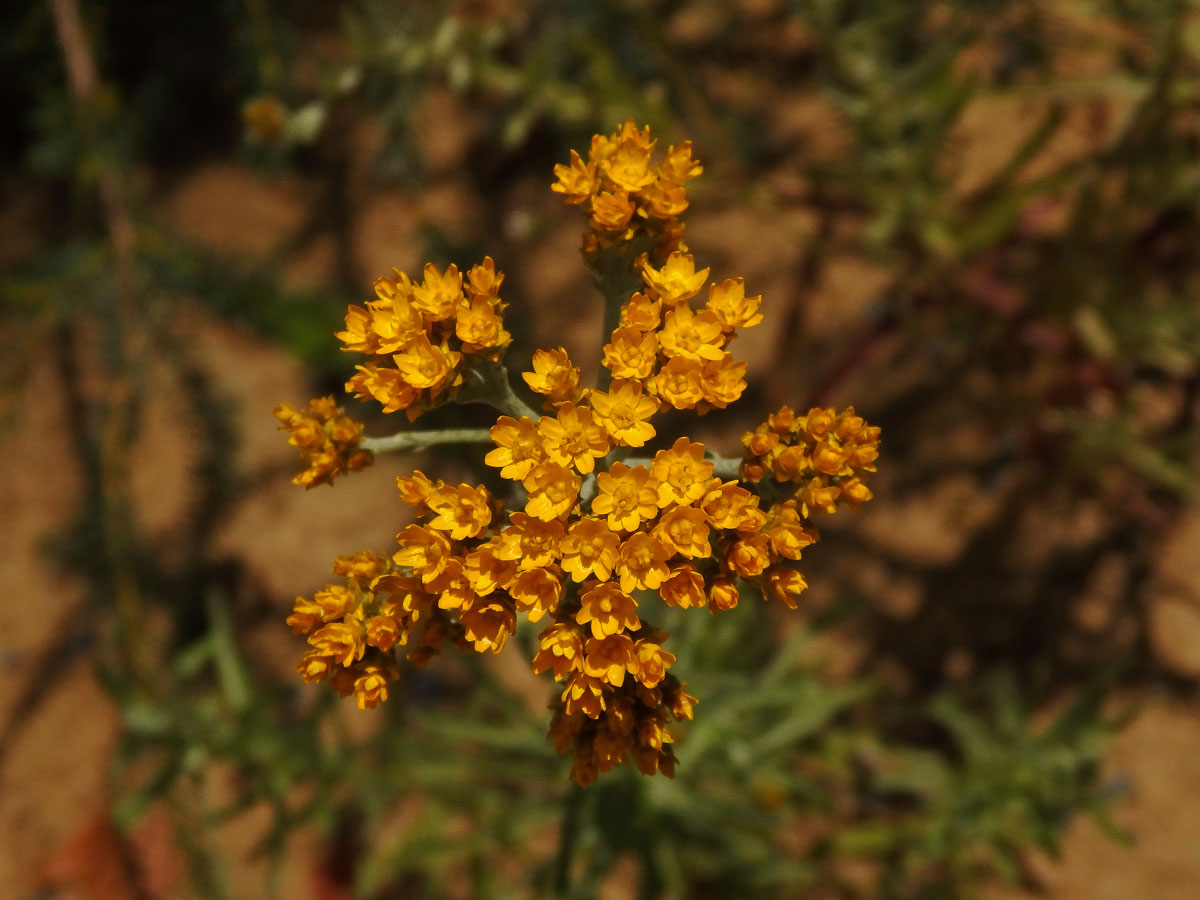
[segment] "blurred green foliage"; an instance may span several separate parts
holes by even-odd
[[[608,878],[641,897],[971,898],[998,879],[1029,885],[1028,852],[1056,852],[1072,816],[1091,815],[1115,833],[1100,765],[1111,733],[1112,660],[1124,659],[1126,680],[1162,675],[1145,640],[1146,552],[1196,496],[1196,398],[1200,389],[1198,29],[1193,2],[962,0],[932,3],[796,0],[786,3],[634,2],[275,4],[263,1],[180,10],[164,4],[96,3],[82,9],[103,84],[83,100],[66,88],[50,5],[0,12],[9,45],[0,60],[0,98],[23,111],[0,158],[46,208],[39,246],[0,281],[0,306],[18,339],[5,357],[4,386],[14,392],[34,360],[28,347],[53,347],[71,407],[85,491],[78,515],[47,546],[91,587],[85,630],[123,725],[112,767],[116,821],[127,828],[159,802],[171,807],[199,894],[238,897],[205,833],[251,807],[272,811],[261,847],[277,868],[294,864],[296,830],[315,825],[328,843],[327,874],[361,897],[589,897]],[[240,562],[216,549],[216,529],[253,483],[237,466],[232,409],[172,330],[183,296],[274,338],[331,383],[346,372],[328,336],[340,307],[366,288],[350,263],[320,292],[284,289],[279,267],[320,228],[347,230],[349,207],[284,242],[258,265],[236,264],[175,234],[153,215],[154,180],[170,181],[206,155],[314,177],[340,198],[348,121],[383,131],[375,176],[421,184],[418,109],[431,90],[455,91],[472,110],[482,179],[548,178],[548,163],[629,115],[696,143],[733,200],[813,213],[814,232],[794,257],[798,299],[783,315],[779,384],[804,384],[818,403],[856,373],[884,363],[905,374],[870,413],[886,434],[880,493],[908,501],[965,471],[993,489],[997,510],[950,563],[921,564],[866,543],[865,551],[921,586],[923,611],[899,625],[837,586],[844,619],[787,630],[753,602],[722,620],[694,614],[665,623],[700,707],[681,740],[675,781],[622,774],[576,792],[523,699],[470,659],[434,672],[413,672],[369,729],[347,725],[355,712],[261,663],[247,635],[282,618],[279,599],[257,596]],[[129,498],[128,453],[138,440],[149,371],[164,365],[187,401],[176,426],[194,435],[193,492],[178,553],[165,553],[140,524]],[[812,337],[802,302],[845,257],[882,270],[882,288],[855,332]],[[1033,573],[1014,545],[1032,514],[1068,514],[1090,503],[1107,522],[1095,540],[1048,555]],[[1128,567],[1115,622],[1134,621],[1135,640],[1082,631],[1070,615],[1090,574],[1113,557]],[[982,178],[964,179],[964,132],[997,115],[1016,139]],[[119,256],[97,186],[111,182],[135,228],[132,286],[118,284]],[[819,665],[821,637],[855,621],[867,662],[835,679]],[[966,423],[987,437],[976,452],[946,451],[940,435]],[[85,392],[78,366],[95,340],[106,390]],[[7,730],[12,734],[52,687],[34,676]],[[801,103],[820,110],[819,125],[798,134],[779,113]],[[976,668],[968,682],[946,682],[946,659],[966,649]],[[763,197],[766,171],[794,176],[797,192]],[[880,662],[898,663],[912,680],[906,692],[882,678]],[[43,673],[81,637],[72,632],[47,653]],[[211,787],[224,771],[236,775],[219,804]],[[823,552],[853,547],[855,538],[833,534]]]

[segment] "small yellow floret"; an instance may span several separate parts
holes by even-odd
[[[499,558],[516,561],[520,569],[530,569],[548,566],[561,555],[560,544],[565,534],[565,526],[557,519],[544,521],[522,512],[513,512],[510,517],[511,524],[501,531],[500,544],[496,552]]]
[[[412,304],[431,321],[441,321],[451,317],[463,299],[462,276],[455,264],[450,264],[443,275],[431,262],[424,267],[424,281],[412,289]]]
[[[573,399],[577,396],[580,373],[579,369],[573,365],[565,350],[560,347],[555,349],[546,349],[535,351],[532,360],[533,372],[522,373],[523,379],[533,391],[545,395],[554,403]]]
[[[537,674],[552,668],[555,678],[560,680],[572,671],[581,670],[583,665],[584,639],[579,629],[568,623],[556,623],[547,627],[539,636],[539,650],[533,661],[533,671]]]
[[[573,524],[560,544],[562,555],[562,568],[576,582],[582,582],[591,577],[607,582],[617,561],[620,539],[601,519],[585,517]]]
[[[621,589],[628,592],[638,589],[656,590],[671,573],[667,563],[673,551],[651,534],[640,532],[632,535],[621,545],[617,567]]]
[[[565,516],[577,502],[579,489],[582,483],[581,478],[567,467],[549,461],[537,463],[522,482],[529,495],[525,511],[531,516],[546,521]]]
[[[674,251],[660,269],[655,269],[648,264],[643,267],[643,278],[651,295],[669,305],[674,306],[683,302],[694,296],[701,290],[709,273],[709,267],[696,273],[693,255]]]
[[[653,372],[659,347],[658,337],[655,332],[639,329],[633,325],[616,329],[611,336],[611,342],[604,346],[603,365],[608,368],[614,378],[644,380],[649,378]]]
[[[377,707],[388,698],[388,674],[378,665],[366,665],[361,676],[354,680],[353,688],[358,709],[362,710]]]
[[[655,529],[654,534],[664,544],[675,553],[690,558],[706,558],[711,556],[712,550],[709,540],[709,526],[703,511],[694,507],[680,506],[664,514]]]
[[[626,633],[611,634],[603,639],[591,638],[586,642],[584,673],[619,688],[623,684],[626,672],[637,674],[639,667],[638,655],[632,638]]]
[[[635,204],[631,201],[627,192],[622,189],[615,192],[602,191],[597,193],[592,200],[592,222],[598,229],[610,231],[620,231],[628,225],[635,211]]]
[[[761,302],[761,295],[747,297],[745,293],[744,278],[725,279],[720,285],[714,283],[710,287],[707,308],[714,313],[724,328],[728,330],[751,327],[758,324],[764,319],[759,309]]]
[[[537,423],[538,433],[542,440],[542,447],[549,460],[563,466],[571,466],[584,475],[592,472],[597,458],[605,456],[611,445],[608,433],[603,426],[593,420],[592,411],[585,407],[577,407],[568,401],[560,404],[555,417],[543,416]]]
[[[686,505],[704,497],[714,466],[712,462],[704,459],[705,448],[702,443],[693,442],[684,436],[677,439],[669,450],[661,450],[655,455],[652,465],[652,473],[657,483],[659,505],[664,508],[673,503]]]
[[[574,620],[581,625],[590,624],[593,637],[600,639],[624,630],[635,631],[640,627],[640,622],[636,614],[637,602],[614,583],[606,582],[597,585],[581,596],[581,607]]]
[[[393,355],[393,361],[406,383],[417,389],[427,389],[435,396],[448,386],[454,371],[461,359],[461,354],[441,346],[434,346],[426,336],[422,334],[406,345],[402,352]]]
[[[600,162],[600,171],[619,189],[635,194],[657,181],[657,177],[651,168],[651,157],[653,142],[648,145],[638,139],[622,139],[612,153]]]
[[[659,397],[676,409],[689,409],[694,407],[704,399],[703,372],[702,366],[695,360],[682,356],[677,356],[669,360],[656,375],[653,383]]]
[[[484,460],[487,465],[500,468],[501,477],[513,480],[523,480],[537,463],[545,459],[545,453],[535,424],[527,416],[517,420],[507,416],[501,416],[490,430],[490,434],[497,447],[486,455]]]
[[[551,190],[564,195],[567,203],[576,205],[585,203],[593,192],[596,181],[596,165],[592,163],[585,163],[577,152],[572,150],[570,154],[570,165],[557,164],[554,168],[554,173],[558,181],[551,185]]]
[[[592,391],[589,400],[598,420],[615,443],[622,446],[641,447],[654,437],[656,432],[649,420],[658,410],[659,403],[653,398],[642,393],[640,384],[633,382],[624,382],[611,388],[609,392]]]
[[[663,327],[658,336],[664,353],[669,357],[683,357],[700,362],[708,360],[720,360],[726,355],[723,349],[724,337],[720,320],[709,309],[696,313],[687,305],[681,304],[666,313]]]
[[[454,541],[479,536],[491,522],[490,496],[486,488],[461,484],[456,488],[445,487],[432,493],[427,502],[430,510],[437,514],[428,527],[447,532]]]
[[[657,488],[650,480],[650,470],[643,466],[630,467],[620,462],[614,462],[608,472],[598,473],[596,481],[598,492],[592,503],[592,513],[606,516],[612,530],[631,531],[637,530],[642,522],[655,518],[659,512]]]

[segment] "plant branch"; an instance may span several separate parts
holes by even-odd
[[[373,452],[418,451],[442,444],[488,443],[491,439],[489,429],[464,429],[441,429],[400,432],[386,436],[364,438],[361,444],[362,449]]]
[[[470,381],[459,394],[455,402],[461,403],[476,402],[486,404],[503,413],[518,418],[527,417],[536,422],[540,418],[540,414],[534,410],[516,394],[509,379],[506,367],[498,362],[485,366],[472,369],[467,373]]]
[[[602,251],[584,258],[596,286],[604,298],[604,311],[601,344],[608,343],[613,331],[619,327],[621,310],[632,294],[643,286],[641,271],[636,265],[638,258],[650,249],[653,243],[643,239],[628,242],[620,253],[612,249]],[[601,363],[597,373],[597,389],[606,391],[611,383],[611,372]]]

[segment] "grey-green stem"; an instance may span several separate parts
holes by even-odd
[[[738,477],[742,461],[744,461],[740,458],[727,458],[715,455],[709,459],[714,463],[714,476],[727,479]]]
[[[456,403],[478,402],[488,405],[500,412],[517,418],[526,417],[536,421],[540,415],[518,397],[512,387],[505,367],[499,363],[469,370],[467,384],[460,390]],[[420,451],[437,445],[454,444],[488,443],[492,440],[489,429],[477,428],[435,429],[416,431],[404,431],[388,436],[363,438],[361,448],[374,452],[405,451]]]
[[[362,448],[373,452],[418,451],[442,444],[457,444],[486,443],[491,441],[489,429],[431,429],[433,430],[406,431],[386,436],[364,438],[361,444]]]
[[[509,379],[507,369],[501,364],[497,363],[483,368],[472,369],[469,373],[470,382],[459,392],[456,402],[462,403],[473,402],[484,403],[503,413],[518,419],[526,416],[536,422],[541,415],[525,403],[515,392]]]
[[[589,260],[589,266],[596,286],[604,298],[602,345],[609,342],[612,332],[619,327],[621,309],[634,293],[644,285],[640,271],[636,270],[634,265],[638,257],[653,246],[653,241],[647,238],[629,242],[620,253],[612,249],[601,251]],[[597,374],[597,389],[606,391],[611,383],[611,373],[602,363]]]

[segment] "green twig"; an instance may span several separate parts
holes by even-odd
[[[558,845],[554,862],[553,881],[554,896],[561,898],[569,896],[572,858],[579,838],[584,791],[578,784],[573,783],[563,798],[562,818]]]

